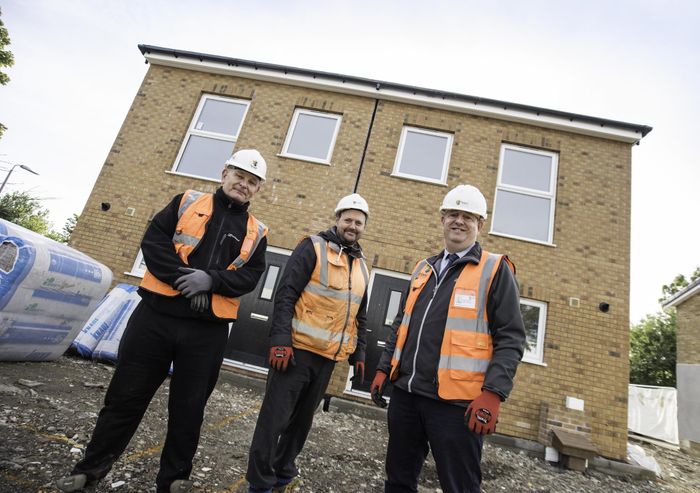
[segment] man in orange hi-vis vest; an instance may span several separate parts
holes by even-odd
[[[478,189],[469,185],[460,185],[447,193],[440,208],[445,246],[444,251],[417,264],[413,272],[408,293],[394,322],[370,389],[373,401],[381,406],[387,406],[382,394],[387,378],[394,384],[388,411],[389,442],[387,447],[385,492],[416,492],[418,478],[428,451],[432,450],[442,491],[446,493],[480,492],[481,478],[480,460],[484,435],[495,431],[501,402],[507,398],[512,388],[515,372],[524,352],[525,332],[519,306],[519,292],[515,277],[515,267],[506,256],[485,252],[476,240],[487,216],[486,200]]]
[[[358,194],[354,193],[340,199],[335,210],[336,222],[330,229],[303,239],[288,260],[275,297],[272,325],[270,331],[269,370],[266,391],[250,447],[247,475],[250,493],[269,493],[274,488],[287,486],[299,473],[294,461],[303,448],[312,424],[314,413],[326,389],[336,362],[349,360],[354,363],[355,378],[363,379],[364,373],[368,272],[359,242],[369,215],[368,203]]]
[[[57,487],[64,492],[93,491],[127,446],[154,394],[167,376],[172,362],[173,371],[170,385],[167,432],[156,481],[157,493],[184,493],[192,489],[189,477],[198,443],[205,405],[217,381],[228,336],[229,323],[236,320],[240,296],[253,290],[265,269],[265,258],[267,227],[248,212],[250,201],[260,189],[266,177],[266,162],[257,150],[238,150],[226,163],[222,172],[221,187],[213,194],[189,190],[174,197],[166,207],[154,216],[145,233],[141,246],[147,269],[139,289],[142,299],[130,318],[121,340],[116,369],[106,394],[105,401],[83,459],[75,465],[70,475],[57,481]]]

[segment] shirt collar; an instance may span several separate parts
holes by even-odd
[[[465,249],[461,251],[457,252],[455,252],[458,256],[460,259],[470,251],[474,245],[475,244],[471,244]],[[447,261],[447,255],[448,257],[449,253],[446,249],[443,251],[443,255],[442,259]]]

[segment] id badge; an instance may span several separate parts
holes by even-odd
[[[457,288],[455,292],[453,306],[458,308],[476,309],[476,290],[461,289]]]

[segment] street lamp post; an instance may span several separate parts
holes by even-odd
[[[25,165],[21,164],[14,164],[8,172],[3,182],[0,186],[0,193],[2,193],[2,191],[8,180],[10,176],[16,167],[19,167],[27,171],[36,175],[40,175],[29,167]]]

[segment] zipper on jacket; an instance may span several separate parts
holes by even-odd
[[[352,277],[352,260],[349,254],[346,253],[348,260],[349,265],[348,288],[348,298],[346,316],[341,335],[338,348],[333,358],[334,361],[337,361],[337,357],[342,347],[345,332],[349,320],[351,307],[352,283],[351,279]],[[342,251],[342,245],[341,248],[341,253]]]
[[[214,260],[214,254],[217,253],[217,260],[220,260],[221,248],[216,248],[211,251],[209,259],[207,266],[207,269],[211,269],[212,263],[213,258]],[[218,238],[221,234],[225,220],[226,212],[221,219],[217,233],[215,238]],[[230,203],[226,208],[230,209]],[[214,215],[212,210],[212,217]],[[223,242],[224,236],[221,241]],[[218,268],[218,262],[217,265]]]
[[[445,278],[448,270],[452,268],[455,264],[449,265],[443,274],[440,278],[431,264],[429,264],[436,276],[436,284],[433,290],[431,297],[427,306],[420,324],[417,339],[416,349],[414,353],[413,362],[413,369],[407,385],[408,389],[408,392],[412,392],[411,386],[416,374],[416,365],[424,323],[438,289]]]

